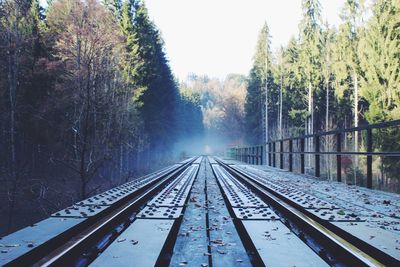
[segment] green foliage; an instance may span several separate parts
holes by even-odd
[[[362,71],[361,90],[362,97],[368,102],[368,108],[365,112],[365,116],[368,122],[373,123],[400,119],[400,12],[400,2],[396,0],[387,0],[389,1],[378,0],[374,5],[372,17],[365,27],[360,44],[360,66]],[[381,151],[400,151],[400,146],[399,144],[400,136],[398,129],[391,128],[375,133],[375,148]],[[382,160],[383,169],[395,177],[400,167],[398,159],[385,156]]]
[[[318,0],[303,0],[302,4],[303,12],[303,18],[300,24],[300,40],[299,60],[301,63],[300,70],[305,81],[305,83],[312,83],[313,88],[317,88],[321,79],[321,74],[320,70],[321,62],[321,54],[320,52],[322,48],[321,36],[322,32],[321,25],[320,4]]]
[[[122,16],[122,7],[126,2],[122,3],[124,2],[121,0],[101,0],[102,4],[112,12],[114,16],[117,20],[121,20]]]
[[[270,92],[273,84],[272,69],[272,57],[270,49],[270,37],[268,25],[265,23],[259,34],[255,54],[253,58],[253,66],[249,73],[247,92],[245,106],[245,125],[247,137],[246,138],[250,144],[257,144],[262,142],[263,138],[263,130],[265,116],[263,116],[265,109],[265,92],[266,82],[268,86]],[[272,103],[272,98],[267,99]]]
[[[340,127],[348,127],[359,123],[372,123],[390,120],[400,119],[400,60],[400,29],[399,1],[376,1],[373,5],[373,15],[368,21],[364,21],[364,0],[346,0],[340,15],[343,22],[337,29],[322,24],[320,4],[318,0],[304,0],[302,4],[303,10],[303,18],[299,26],[300,30],[298,38],[292,38],[287,45],[272,56],[266,52],[268,45],[268,28],[264,26],[259,37],[254,58],[254,63],[249,75],[245,108],[247,141],[251,144],[262,142],[264,133],[263,125],[265,118],[265,85],[266,65],[273,74],[268,79],[268,106],[269,136],[274,137],[279,135],[280,89],[282,83],[282,113],[284,135],[292,135],[296,133],[303,133],[310,129],[315,132]]]
[[[369,108],[365,115],[368,121],[372,123],[384,120],[389,120],[400,119],[400,27],[400,5],[399,1],[393,0],[387,1],[377,1],[373,10],[373,16],[367,25],[360,46],[361,67],[363,74],[361,91],[362,95],[369,104]]]

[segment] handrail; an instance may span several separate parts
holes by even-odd
[[[386,128],[394,126],[400,126],[400,120],[392,120],[394,121],[390,121],[373,124],[369,124],[356,127],[348,128],[339,128],[334,130],[323,132],[319,132],[312,134],[303,135],[294,137],[290,137],[267,142],[267,143],[272,142],[287,141],[291,139],[294,140],[292,139],[310,138],[316,136],[321,136],[332,135],[340,133],[353,132],[367,130]]]
[[[339,129],[323,132],[273,140],[261,145],[246,147],[241,147],[231,148],[234,152],[234,157],[238,160],[254,164],[266,164],[270,166],[276,167],[276,156],[280,156],[280,168],[284,170],[284,163],[283,159],[284,154],[289,155],[289,171],[293,171],[293,155],[300,155],[300,172],[305,174],[305,155],[313,155],[315,163],[315,176],[320,178],[320,155],[336,155],[337,175],[337,181],[341,181],[342,169],[341,171],[342,156],[349,155],[367,156],[367,187],[372,189],[372,156],[400,157],[400,151],[391,152],[387,151],[377,152],[373,151],[373,130],[400,126],[400,120],[389,121],[349,128]],[[342,143],[341,139],[345,133],[354,132],[359,132],[366,131],[366,151],[342,151],[341,145]],[[333,136],[336,143],[335,149],[328,151],[321,151],[320,146],[321,137]],[[293,142],[300,142],[300,151],[293,151]],[[306,142],[312,142],[313,151],[306,151]],[[284,151],[284,143],[288,142],[289,151]],[[277,144],[280,148],[278,152],[276,148]]]

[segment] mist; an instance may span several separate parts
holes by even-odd
[[[224,154],[225,150],[229,145],[226,140],[223,136],[210,135],[206,136],[202,136],[192,137],[183,138],[176,143],[173,147],[173,154],[175,158],[180,159],[191,156],[204,155],[218,155],[220,156]]]

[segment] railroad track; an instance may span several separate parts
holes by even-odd
[[[364,219],[354,215],[349,216],[338,207],[294,188],[288,187],[284,184],[266,180],[234,165],[227,164],[220,160],[216,160],[216,164],[212,166],[217,177],[226,202],[233,216],[237,217],[237,227],[242,230],[244,237],[252,242],[258,239],[251,236],[252,232],[251,227],[263,223],[258,222],[250,224],[251,219],[270,221],[278,221],[298,237],[322,259],[328,264],[332,266],[400,266],[400,261],[391,255],[385,253],[380,249],[358,238],[354,237],[351,233],[340,228],[334,224],[347,223],[355,226],[359,223],[363,223]],[[246,203],[242,200],[249,201]]]
[[[6,266],[222,266],[393,266],[400,266],[397,259],[358,239],[341,230],[333,223],[332,214],[337,214],[339,207],[283,184],[267,180],[235,165],[230,165],[217,158],[209,157],[195,157],[87,199],[54,214],[50,218],[15,233],[0,240],[1,249],[10,249],[0,255],[0,264]],[[335,220],[353,223],[362,222],[363,218],[341,215]]]
[[[160,170],[97,195],[76,203],[72,206],[55,213],[49,218],[29,227],[23,229],[9,236],[0,239],[1,253],[0,262],[1,266],[85,266],[89,264],[125,230],[135,221],[136,215],[150,199],[167,186],[176,186],[177,181],[195,176],[192,164],[198,157],[194,157],[177,164]]]

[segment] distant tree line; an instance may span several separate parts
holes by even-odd
[[[40,6],[39,0],[2,0],[0,4],[0,96],[0,173],[1,229],[8,231],[30,223],[73,202],[130,179],[139,172],[162,163],[163,157],[172,160],[171,147],[181,137],[192,133],[194,124],[196,130],[202,129],[202,114],[197,100],[181,93],[169,66],[165,53],[163,40],[156,26],[150,19],[143,0],[105,0],[101,2],[94,0],[49,0],[46,9]],[[186,124],[195,116],[199,117],[190,125]]]
[[[185,81],[181,83],[181,88],[189,94],[195,96],[201,107],[202,115],[204,123],[204,132],[206,144],[210,145],[215,153],[218,150],[222,151],[228,146],[242,145],[244,142],[244,127],[245,123],[244,119],[244,104],[246,96],[247,79],[245,75],[237,74],[228,74],[223,80],[216,78],[212,78],[205,75],[200,75],[190,74]]]
[[[313,133],[339,128],[346,128],[359,125],[400,119],[400,2],[396,0],[374,0],[371,7],[366,7],[363,0],[346,0],[340,14],[343,23],[336,28],[330,26],[322,20],[319,0],[302,0],[303,16],[299,26],[299,34],[297,38],[293,37],[285,47],[281,47],[278,51],[271,51],[270,42],[270,32],[267,24],[264,25],[259,35],[253,66],[249,75],[245,107],[246,139],[248,144],[261,144],[268,140]],[[389,129],[384,131],[375,132],[374,149],[382,151],[400,151],[400,130]],[[362,137],[357,133],[344,139],[347,151],[358,151],[366,148]],[[400,167],[398,159],[386,157],[381,159],[381,169],[394,174]],[[366,11],[370,11],[370,16],[366,16]],[[356,169],[358,163],[354,162]]]

